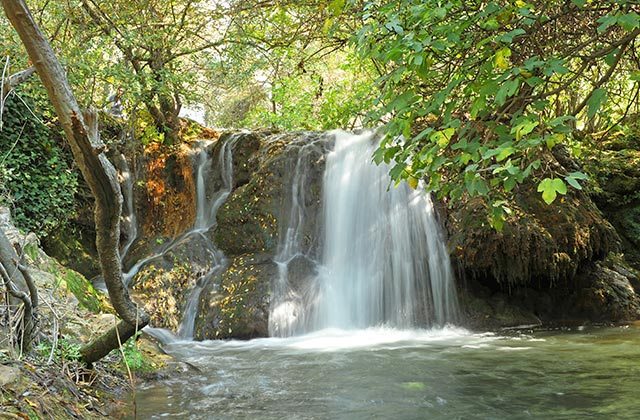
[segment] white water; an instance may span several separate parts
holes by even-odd
[[[412,328],[416,326],[443,326],[456,320],[458,311],[454,280],[448,255],[429,196],[421,189],[413,190],[403,183],[395,187],[390,182],[388,165],[374,165],[370,159],[378,144],[373,133],[356,135],[344,132],[335,132],[335,148],[327,155],[323,187],[323,218],[324,244],[320,261],[316,262],[317,276],[311,288],[302,292],[290,286],[287,280],[287,264],[297,256],[312,257],[301,246],[301,231],[305,223],[304,206],[299,203],[304,202],[306,158],[304,147],[300,150],[293,183],[289,224],[275,260],[281,273],[275,282],[270,321],[270,334],[283,337],[329,328],[358,329],[384,325],[400,328]]]
[[[234,135],[222,145],[219,157],[219,167],[222,186],[213,196],[210,200],[207,201],[205,183],[206,175],[211,164],[205,149],[203,148],[199,155],[196,182],[196,219],[193,232],[201,235],[206,239],[207,249],[211,256],[212,264],[211,269],[197,280],[196,284],[190,293],[183,314],[183,318],[179,327],[178,335],[183,338],[193,339],[195,321],[201,292],[215,274],[226,266],[227,261],[223,253],[203,234],[217,225],[217,212],[228,197],[233,187],[233,170],[232,151],[238,137]]]
[[[125,156],[120,153],[120,159],[122,166],[120,173],[122,190],[125,206],[126,213],[123,218],[123,225],[124,229],[127,234],[127,239],[120,252],[120,260],[123,261],[132,245],[138,237],[137,220],[134,205],[134,199],[133,186],[134,178]]]
[[[430,199],[421,189],[411,190],[404,182],[394,188],[390,183],[388,165],[373,165],[370,158],[378,145],[372,133],[353,135],[342,132],[336,134],[335,148],[328,156],[324,179],[325,237],[318,303],[313,318],[312,329],[332,327],[349,328],[362,328],[382,324],[386,324],[407,329],[419,323],[441,326],[456,319],[457,308],[454,282],[449,259],[435,217]]]
[[[207,236],[207,232],[216,227],[216,216],[218,210],[229,196],[233,186],[232,150],[239,136],[232,136],[222,145],[218,159],[218,169],[222,187],[208,198],[206,191],[206,184],[212,163],[207,150],[210,142],[202,142],[198,144],[199,150],[195,164],[196,196],[196,217],[193,227],[165,245],[158,251],[136,262],[123,276],[126,285],[129,285],[140,269],[150,262],[163,257],[177,247],[197,237],[201,239],[210,257],[208,270],[198,278],[195,285],[189,293],[182,320],[177,333],[179,337],[189,339],[193,337],[194,326],[200,294],[211,278],[226,265],[226,260],[223,254]],[[135,216],[132,203],[129,215]],[[127,242],[124,254],[131,244]]]
[[[269,332],[270,336],[286,337],[294,335],[302,330],[305,324],[305,296],[290,285],[288,275],[289,264],[296,258],[304,258],[317,264],[310,248],[303,245],[303,233],[306,219],[305,208],[305,196],[307,192],[308,173],[313,162],[313,156],[320,154],[319,143],[326,139],[318,139],[311,141],[306,141],[297,147],[297,158],[292,178],[290,205],[288,217],[288,226],[281,232],[277,254],[274,260],[278,267],[278,276],[273,283],[273,294],[269,319]]]

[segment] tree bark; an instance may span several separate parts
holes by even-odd
[[[24,311],[22,315],[20,324],[15,332],[17,343],[19,343],[24,351],[28,351],[30,348],[36,328],[36,324],[34,316],[34,308],[31,301],[26,293],[19,289],[12,280],[12,274],[14,275],[18,272],[17,267],[14,273],[9,273],[4,265],[0,263],[0,277],[3,281],[4,286],[9,295],[19,300],[23,305]]]
[[[115,169],[104,154],[105,146],[99,139],[95,114],[83,115],[69,85],[64,70],[55,55],[47,39],[39,28],[23,0],[1,0],[5,12],[9,20],[18,33],[55,109],[77,164],[96,200],[95,210],[96,242],[102,274],[106,284],[111,302],[119,317],[129,324],[141,328],[148,323],[148,316],[132,302],[124,285],[119,256],[119,223],[123,199],[117,179]]]
[[[18,268],[15,263],[18,259],[16,252],[10,241],[5,234],[3,230],[0,229],[0,264],[5,268],[15,285],[21,290],[27,290],[27,284],[21,272]],[[19,302],[13,297],[11,303],[15,304]]]
[[[30,78],[35,72],[35,68],[33,66],[18,72],[8,77],[7,80],[3,81],[2,96],[2,101],[4,101],[11,91],[18,85],[24,82]]]
[[[84,362],[90,364],[95,362],[103,358],[120,343],[124,343],[139,331],[139,326],[134,324],[130,324],[124,321],[120,321],[117,325],[112,328],[107,332],[92,342],[81,348],[80,353]],[[114,348],[114,342],[116,346]]]

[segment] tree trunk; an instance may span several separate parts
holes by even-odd
[[[69,85],[64,71],[46,38],[40,30],[24,2],[20,0],[1,0],[6,16],[18,33],[55,109],[72,151],[74,158],[96,201],[95,209],[96,241],[102,274],[106,284],[111,302],[118,315],[129,324],[142,327],[148,323],[148,316],[132,302],[124,285],[119,256],[119,225],[122,202],[122,196],[114,168],[105,155],[105,147],[98,137],[96,114],[83,115]]]
[[[18,288],[22,290],[26,290],[27,286],[26,282],[22,274],[18,269],[15,262],[18,261],[18,256],[14,248],[4,232],[0,228],[0,265],[3,265]]]
[[[0,229],[0,282],[7,294],[8,300],[7,304],[16,306],[20,304],[24,304],[24,311],[22,316],[21,327],[15,333],[16,338],[15,343],[20,344],[25,351],[29,350],[36,328],[34,313],[38,302],[37,293],[33,282],[28,271],[20,266],[19,258],[3,230]],[[23,291],[29,289],[29,295]]]

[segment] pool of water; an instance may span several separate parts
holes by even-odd
[[[478,334],[454,327],[435,330],[399,330],[380,328],[352,331],[326,330],[300,337],[259,339],[248,341],[173,342],[164,346],[166,352],[196,367],[168,379],[138,386],[136,396],[137,418],[236,418],[295,419],[336,418],[343,419],[376,418],[412,419],[417,418],[443,419],[492,418],[640,418],[640,328],[631,326],[611,328],[579,328],[567,330]]]

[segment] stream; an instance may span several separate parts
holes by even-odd
[[[329,329],[297,337],[256,339],[249,341],[177,341],[163,346],[169,354],[196,367],[167,379],[140,386],[136,393],[137,418],[185,418],[194,419],[227,418],[301,419],[340,418],[450,419],[455,418],[637,418],[640,408],[637,391],[640,386],[640,328],[632,326],[611,328],[582,327],[570,330],[524,331],[505,333],[473,333],[464,329],[451,327],[429,330],[404,330],[377,328],[350,331]]]

